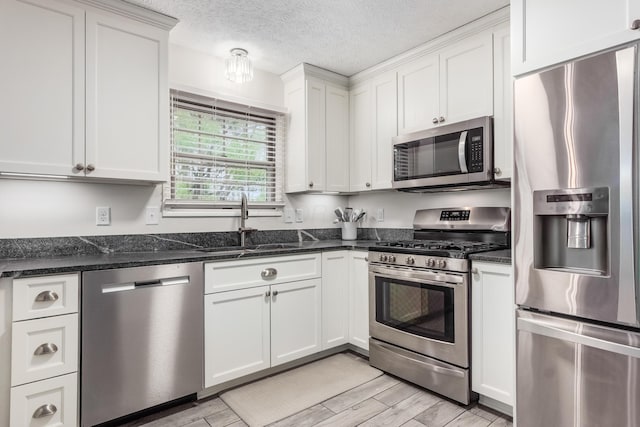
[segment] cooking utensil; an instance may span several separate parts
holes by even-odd
[[[339,207],[335,209],[334,212],[340,221],[344,221],[344,213]]]
[[[354,222],[358,222],[359,221],[363,218],[366,213],[367,212],[363,211],[359,213]]]
[[[352,217],[353,209],[354,208],[347,207],[346,206],[344,210],[345,216],[345,222],[350,222],[354,219]]]

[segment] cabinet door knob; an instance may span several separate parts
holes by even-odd
[[[46,404],[37,408],[34,412],[32,416],[32,418],[36,419],[45,417],[50,416],[56,413],[57,412],[57,408],[55,405],[51,404]]]
[[[84,165],[81,163],[77,163],[74,167],[75,170],[80,171],[84,170]]]
[[[478,274],[478,269],[476,268],[472,268],[471,271],[471,273],[475,275],[476,274]]]
[[[433,117],[435,118],[432,119],[432,123],[435,124],[439,123],[438,122],[438,118]]]
[[[36,356],[38,356],[52,354],[56,353],[58,351],[58,347],[53,343],[44,343],[37,347],[33,354]]]
[[[268,279],[275,278],[277,274],[277,269],[273,268],[265,268],[261,273],[261,277],[264,279]]]
[[[267,292],[266,290],[265,297],[267,297],[267,298],[271,296],[271,292],[269,289]]]
[[[371,183],[370,182],[366,182],[365,186],[369,188],[370,186],[371,188]]]
[[[95,170],[95,166],[91,164],[88,164],[86,168],[87,170],[87,171],[91,172]]]
[[[444,122],[445,120],[446,119],[442,116],[440,116],[438,120],[440,123]]]
[[[273,296],[276,297],[277,296],[279,292],[276,290],[273,291]]]
[[[314,182],[312,181],[310,183],[309,181],[309,186],[311,189],[314,185]]]
[[[502,172],[500,168],[499,167],[495,167],[497,168],[494,168],[494,173],[499,176],[499,174],[500,176]]]
[[[59,297],[57,293],[49,290],[50,291],[43,291],[38,294],[35,299],[36,302],[51,302],[55,301],[59,299]]]
[[[633,21],[630,28],[632,29],[630,30],[636,30],[640,29],[640,19],[637,19]]]

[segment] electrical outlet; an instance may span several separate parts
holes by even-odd
[[[145,221],[146,225],[157,225],[159,224],[160,212],[160,208],[157,206],[150,206],[146,208],[146,210]]]
[[[96,225],[102,226],[106,226],[110,225],[111,221],[111,216],[110,207],[96,207]]]
[[[295,221],[299,223],[302,222],[303,222],[303,209],[299,208],[295,209]]]
[[[384,209],[382,208],[378,208],[377,211],[376,218],[378,222],[383,222],[384,220]]]
[[[294,221],[294,210],[291,208],[285,208],[284,211],[284,222],[287,223],[293,223]]]

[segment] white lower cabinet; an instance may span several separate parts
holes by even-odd
[[[364,251],[351,251],[349,254],[349,282],[349,342],[353,345],[368,351],[369,345],[369,303],[368,280],[368,252]]]
[[[513,270],[511,265],[487,262],[472,261],[472,268],[472,364],[472,390],[486,397],[505,405],[513,407],[515,401],[515,316]]]
[[[32,427],[51,426],[77,426],[78,401],[77,390],[78,379],[76,373],[65,375],[11,388],[11,403],[10,426]]]
[[[322,258],[322,350],[338,346],[349,342],[349,257],[350,251],[336,251],[334,252],[323,252]]]
[[[224,265],[225,277],[231,277],[235,274],[239,282],[248,283],[248,288],[216,292],[205,295],[205,387],[209,387],[318,352],[322,349],[321,334],[321,287],[320,269],[313,268],[307,273],[317,277],[304,280],[296,280],[273,284],[268,282],[281,280],[278,272],[291,271],[291,262],[309,263],[309,258],[316,259],[310,265],[320,265],[321,254],[311,254],[237,261],[205,264],[205,283],[210,285],[215,282],[216,264]],[[205,289],[215,289],[215,287],[205,285]],[[233,283],[227,282],[226,286],[233,287]],[[255,278],[249,277],[253,270]],[[255,286],[260,281],[264,283],[260,286]],[[262,266],[257,270],[256,265]]]
[[[5,289],[0,288],[0,307],[6,295],[6,287],[10,285],[12,293],[11,316],[13,320],[11,327],[11,378],[9,426],[77,426],[78,392],[79,327],[78,302],[79,274],[71,274],[21,278],[0,283]],[[0,427],[6,421],[0,417]]]

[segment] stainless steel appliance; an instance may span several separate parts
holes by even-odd
[[[81,426],[90,426],[108,421],[198,392],[202,389],[203,373],[203,263],[189,263],[84,272],[82,278],[81,407]]]
[[[393,163],[394,169],[393,188],[404,191],[428,191],[432,189],[467,187],[481,187],[509,185],[494,181],[493,156],[493,133],[491,117],[483,117],[453,124],[393,137]]]
[[[470,385],[469,327],[470,269],[468,258],[469,254],[509,247],[510,210],[506,208],[478,207],[465,207],[449,209],[430,209],[417,211],[414,220],[414,241],[382,242],[369,251],[370,346],[369,353],[371,365],[408,380],[465,404],[472,400]]]
[[[637,143],[638,87],[637,47],[633,46],[590,57],[518,79],[515,84],[515,123],[514,230],[517,319],[517,426],[639,426],[640,422],[640,329],[638,302],[638,147]]]

